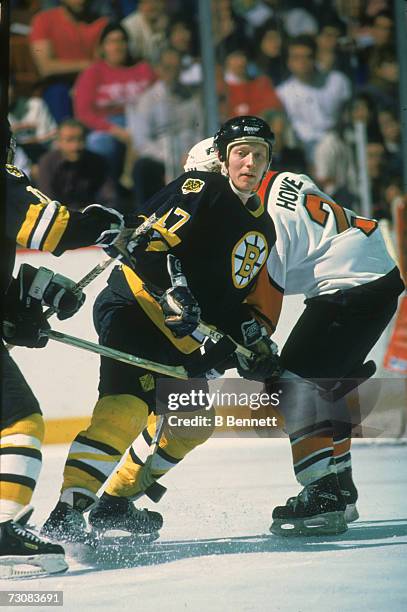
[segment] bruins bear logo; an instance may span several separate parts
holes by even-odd
[[[181,188],[183,194],[187,194],[191,192],[194,193],[199,193],[203,188],[205,184],[205,182],[199,179],[193,179],[191,178],[186,180],[183,184]]]
[[[243,236],[235,246],[232,253],[232,273],[234,286],[238,288],[245,288],[260,270],[267,258],[268,254],[267,242],[264,236],[258,232],[250,232]]]

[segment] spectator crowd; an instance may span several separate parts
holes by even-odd
[[[49,196],[80,208],[92,201],[99,201],[127,212],[137,210],[150,195],[181,173],[188,148],[204,137],[203,78],[199,40],[198,2],[177,0],[14,0],[11,4],[11,80],[9,90],[9,118],[18,143],[20,162],[35,184]],[[398,96],[398,67],[395,46],[393,3],[389,0],[216,0],[212,2],[212,25],[216,63],[216,81],[220,122],[238,114],[256,114],[268,121],[276,136],[273,168],[308,173],[341,204],[360,210],[360,179],[356,153],[357,123],[365,125],[367,170],[370,179],[373,216],[390,218],[392,201],[401,191],[401,135]],[[27,59],[32,65],[27,78]]]

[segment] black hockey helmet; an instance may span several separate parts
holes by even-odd
[[[230,146],[237,143],[262,143],[267,145],[269,153],[269,165],[272,157],[272,148],[275,140],[274,135],[268,124],[262,119],[258,117],[247,115],[248,116],[241,115],[233,118],[225,122],[216,133],[214,137],[214,144],[218,152],[221,161],[226,162],[229,154]]]

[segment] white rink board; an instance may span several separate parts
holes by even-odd
[[[13,348],[12,354],[40,402],[45,418],[52,419],[58,418],[83,417],[90,415],[97,398],[98,373],[99,369],[99,356],[52,341],[44,349]],[[67,252],[58,258],[50,254],[32,251],[22,251],[17,254],[15,273],[21,263],[27,262],[36,267],[44,266],[78,281],[97,264],[106,259],[105,253],[99,247]],[[53,329],[96,342],[97,338],[92,319],[92,308],[94,300],[104,286],[113,266],[102,273],[85,291],[87,296],[86,303],[73,318],[62,322],[55,317],[49,320]],[[290,296],[284,299],[283,311],[274,339],[281,348],[303,309],[303,296]],[[382,361],[388,335],[387,332],[373,352],[373,357],[379,365]]]

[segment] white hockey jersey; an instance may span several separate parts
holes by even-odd
[[[345,289],[373,281],[391,271],[396,265],[388,252],[377,221],[360,217],[356,213],[337,204],[327,195],[320,191],[315,183],[307,175],[284,172],[268,173],[258,193],[274,222],[276,233],[276,242],[269,254],[267,265],[268,275],[273,291],[274,308],[270,315],[274,328],[278,319],[282,295],[303,294],[308,298]]]

